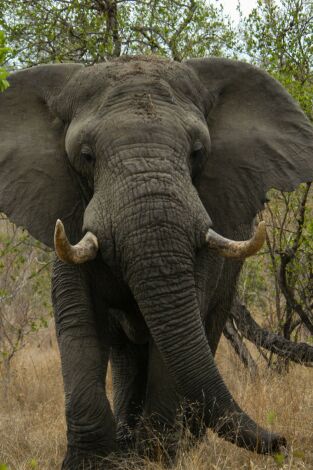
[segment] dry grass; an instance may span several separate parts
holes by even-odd
[[[0,385],[1,408],[0,413],[0,466],[5,463],[10,470],[27,470],[31,469],[50,470],[59,468],[65,449],[65,423],[63,413],[63,397],[59,358],[54,337],[53,328],[49,328],[42,335],[38,346],[38,336],[13,360],[10,385],[7,385],[3,376]],[[224,342],[219,348],[218,357],[219,366],[227,383],[239,402],[257,421],[282,433],[287,437],[291,446],[290,456],[281,467],[285,469],[313,469],[313,450],[312,446],[313,428],[313,371],[296,365],[287,376],[277,376],[265,370],[261,370],[261,377],[253,382]],[[208,432],[207,437],[201,445],[189,452],[182,452],[174,470],[276,469],[278,465],[272,457],[261,456],[239,449]],[[129,460],[120,465],[124,469],[134,469],[138,467],[151,470],[159,470],[163,468],[161,463],[139,462]]]

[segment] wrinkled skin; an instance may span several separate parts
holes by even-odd
[[[149,436],[149,427],[165,434],[170,455],[174,455],[179,432],[177,422],[183,406],[185,417],[183,421],[198,438],[208,426],[228,440],[248,449],[264,453],[277,451],[285,443],[284,439],[263,429],[244,413],[228,391],[217,369],[213,358],[230,309],[242,262],[225,259],[205,246],[205,234],[211,226],[223,235],[237,240],[250,237],[256,213],[263,205],[269,187],[290,190],[313,177],[313,131],[305,117],[281,86],[264,73],[245,64],[219,59],[192,60],[182,64],[154,58],[131,58],[85,68],[76,64],[38,67],[12,75],[10,88],[0,97],[1,138],[0,149],[0,207],[14,222],[27,228],[38,239],[51,246],[55,219],[62,219],[71,242],[77,242],[87,230],[96,235],[100,248],[96,259],[81,265],[69,265],[59,260],[55,262],[52,281],[52,294],[65,389],[68,448],[62,469],[95,468],[111,468],[102,458],[117,450],[137,445]],[[113,412],[106,397],[104,381],[109,358],[112,366],[114,401]]]

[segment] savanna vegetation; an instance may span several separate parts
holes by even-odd
[[[280,454],[273,457],[257,456],[227,443],[210,432],[200,445],[187,453],[188,442],[182,442],[176,469],[270,469],[275,468],[306,469],[313,468],[313,375],[311,367],[313,363],[313,191],[311,184],[305,184],[292,194],[271,191],[265,210],[258,216],[266,221],[268,234],[266,245],[261,253],[246,262],[241,278],[236,302],[224,332],[224,338],[218,350],[217,362],[226,381],[239,403],[260,423],[273,428],[286,436],[291,445],[288,458]],[[309,0],[258,0],[257,5],[246,18],[241,12],[238,24],[225,14],[222,1],[186,0],[16,0],[1,0],[0,5],[0,91],[8,86],[6,79],[9,71],[41,63],[75,61],[90,64],[127,54],[158,54],[177,60],[193,57],[216,55],[244,60],[265,69],[283,84],[299,103],[313,122],[313,3]],[[0,222],[0,470],[57,469],[62,459],[65,442],[65,427],[61,373],[53,327],[49,280],[53,254],[22,230],[15,227],[2,215]],[[134,456],[119,468],[163,469],[160,451],[160,462],[138,461]]]

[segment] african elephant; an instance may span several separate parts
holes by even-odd
[[[218,58],[194,59],[181,63],[154,57],[125,57],[105,63],[86,67],[76,63],[38,66],[12,74],[9,87],[0,97],[0,208],[13,222],[28,229],[35,238],[58,251],[52,278],[52,294],[65,390],[68,446],[62,469],[95,468],[97,459],[131,443],[133,435],[138,435],[138,423],[142,415],[163,431],[174,429],[178,411],[184,402],[186,422],[196,436],[200,436],[204,427],[209,427],[236,444],[261,453],[275,452],[285,443],[285,439],[260,427],[240,408],[225,385],[214,362],[214,355],[232,303],[236,283],[244,258],[258,250],[264,239],[264,226],[254,229],[255,215],[263,207],[269,187],[291,192],[300,182],[313,180],[313,130],[308,120],[283,87],[266,73],[245,63]],[[114,397],[113,412],[106,395],[104,382],[109,358],[112,366]]]

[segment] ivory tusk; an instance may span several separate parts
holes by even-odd
[[[243,259],[247,257],[251,256],[255,254],[260,250],[263,245],[266,238],[266,225],[264,221],[261,221],[257,227],[255,232],[252,238],[248,240],[244,241],[236,241],[225,238],[212,230],[213,229],[209,229],[206,236],[206,240],[209,247],[217,251],[221,256],[229,258],[239,259]]]
[[[54,235],[54,240],[55,250],[57,255],[60,259],[66,263],[71,264],[80,264],[92,260],[96,257],[99,247],[98,241],[96,236],[91,232],[87,232],[84,236],[80,242],[75,245],[71,245],[66,235],[63,223],[58,219],[56,223]]]

